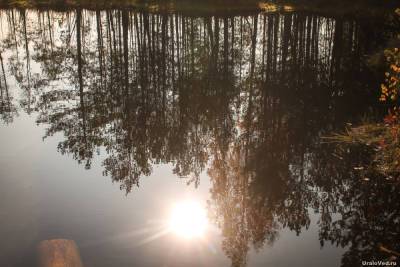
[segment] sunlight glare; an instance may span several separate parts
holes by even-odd
[[[169,227],[171,231],[180,236],[187,238],[202,237],[206,231],[207,225],[207,218],[205,209],[198,203],[193,201],[184,201],[186,202],[177,203],[173,208],[169,222]]]

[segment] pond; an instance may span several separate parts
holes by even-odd
[[[389,256],[378,249],[379,244],[394,249],[400,245],[400,192],[397,184],[382,182],[381,177],[366,177],[359,164],[368,161],[368,153],[356,150],[343,151],[323,138],[344,130],[346,126],[375,116],[383,111],[378,102],[381,73],[368,65],[367,57],[380,51],[395,32],[383,16],[343,16],[300,11],[285,11],[239,14],[154,13],[129,9],[86,10],[2,9],[0,13],[0,146],[2,151],[0,155],[0,266],[35,266],[36,245],[43,240],[61,238],[75,240],[85,266],[241,266],[308,267],[361,266],[362,261],[385,260]]]

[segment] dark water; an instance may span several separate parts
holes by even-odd
[[[176,14],[152,14],[123,10],[96,11],[78,10],[65,12],[22,10],[1,10],[0,15],[1,80],[0,171],[0,266],[34,266],[35,246],[43,239],[66,238],[76,240],[85,266],[308,266],[361,266],[361,260],[387,259],[388,255],[378,251],[378,243],[393,249],[400,249],[399,185],[383,182],[381,177],[367,176],[358,166],[368,161],[368,153],[340,149],[334,144],[325,143],[322,137],[342,131],[348,123],[357,123],[379,111],[377,99],[381,74],[366,65],[367,56],[379,51],[394,32],[384,18],[328,17],[302,12],[270,13],[241,16],[188,16]],[[207,210],[209,225],[205,234],[199,238],[186,239],[164,230],[172,203],[194,199]]]

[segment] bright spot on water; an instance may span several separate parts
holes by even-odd
[[[170,231],[182,237],[187,238],[196,238],[204,236],[207,228],[207,217],[205,209],[198,203],[193,201],[186,201],[175,204],[173,208],[169,221],[169,227]]]

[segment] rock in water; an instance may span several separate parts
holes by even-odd
[[[38,248],[38,253],[39,267],[83,267],[78,248],[74,240],[58,239],[53,240],[46,240],[39,243]]]

